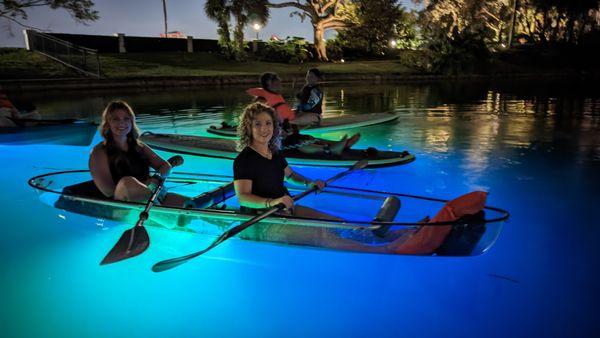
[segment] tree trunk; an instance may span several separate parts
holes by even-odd
[[[321,61],[330,61],[327,57],[326,46],[324,40],[324,30],[319,23],[315,23],[317,24],[313,24],[314,34],[314,45],[317,52],[318,59]]]
[[[164,22],[164,31],[165,37],[168,37],[168,33],[167,16],[167,8],[166,1],[168,0],[162,0],[163,4]]]
[[[236,18],[236,28],[234,34],[235,56],[238,61],[244,61],[246,56],[244,48],[244,29],[246,22],[244,18],[239,14]]]

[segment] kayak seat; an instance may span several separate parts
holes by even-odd
[[[384,201],[378,212],[373,220],[375,222],[393,222],[401,206],[401,201],[397,197],[393,196],[388,196]],[[384,238],[390,227],[390,225],[383,225],[378,228],[371,231],[376,237]]]
[[[232,182],[222,186],[218,187],[210,191],[204,193],[188,201],[185,206],[187,208],[203,209],[207,208],[212,207],[226,200],[235,195],[234,183]]]
[[[97,187],[92,180],[87,181],[68,186],[64,187],[62,191],[62,195],[70,195],[87,197],[107,200],[110,199],[103,194]]]

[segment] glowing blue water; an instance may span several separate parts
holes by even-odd
[[[160,275],[149,271],[155,261],[201,249],[211,238],[148,227],[152,245],[144,255],[118,264],[101,267],[97,264],[128,225],[62,212],[42,204],[25,182],[32,176],[57,169],[86,169],[90,146],[66,146],[48,145],[16,146],[0,145],[3,225],[0,247],[2,304],[0,308],[3,336],[13,337],[241,337],[405,337],[593,336],[599,332],[597,302],[600,298],[599,257],[596,243],[599,236],[599,217],[594,212],[600,202],[599,97],[588,93],[576,93],[553,87],[530,89],[479,84],[463,86],[425,86],[333,87],[327,90],[328,110],[373,111],[401,108],[403,114],[397,124],[363,128],[359,147],[374,146],[413,151],[418,161],[406,166],[370,171],[343,179],[339,184],[449,198],[478,188],[490,191],[489,204],[508,209],[512,215],[495,246],[483,256],[460,258],[369,255],[233,240],[188,264]],[[239,88],[221,92],[142,93],[125,95],[140,114],[139,123],[143,130],[202,133],[203,126],[229,115],[222,110],[246,102]],[[91,94],[84,97],[61,96],[48,101],[38,97],[38,107],[52,112],[51,116],[96,116],[100,108],[114,93]],[[231,174],[231,161],[189,158],[181,170]],[[300,168],[308,176],[326,178],[339,171],[334,169]],[[175,115],[155,115],[164,107],[177,111]]]

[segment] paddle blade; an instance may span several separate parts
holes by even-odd
[[[141,226],[134,226],[124,232],[118,241],[105,257],[100,264],[101,265],[109,264],[124,260],[138,255],[144,252],[149,247],[149,237],[145,228]]]

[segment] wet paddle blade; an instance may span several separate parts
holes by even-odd
[[[124,232],[116,244],[104,258],[100,264],[103,265],[118,262],[138,255],[144,252],[149,247],[149,236],[146,230],[143,226],[134,226]]]

